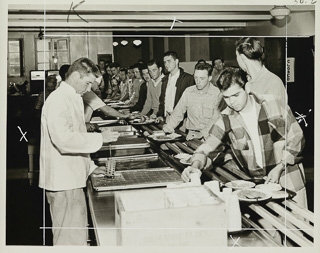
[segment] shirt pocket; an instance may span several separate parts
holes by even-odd
[[[210,119],[212,119],[214,114],[214,110],[213,108],[206,105],[205,104],[202,108],[202,112],[203,118]]]

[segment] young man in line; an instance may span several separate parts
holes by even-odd
[[[219,115],[218,105],[221,99],[220,90],[211,84],[210,82],[212,78],[211,74],[212,70],[212,65],[205,63],[200,63],[195,66],[194,78],[196,85],[186,88],[179,101],[163,128],[164,132],[173,133],[175,129],[184,118],[186,112],[187,114],[186,128],[188,132],[186,140],[207,138],[209,134],[210,129]]]
[[[227,68],[220,74],[217,84],[228,107],[222,111],[218,119],[210,130],[210,135],[206,141],[196,150],[192,158],[191,166],[187,167],[182,174],[183,181],[189,181],[190,173],[197,172],[201,174],[200,170],[207,166],[207,158],[215,159],[217,150],[226,143],[231,147],[234,156],[243,171],[253,178],[260,178],[267,177],[265,183],[280,183],[281,186],[296,193],[296,195],[293,199],[302,207],[307,207],[306,193],[304,172],[299,155],[304,147],[304,138],[302,130],[288,106],[284,106],[280,99],[272,95],[256,95],[245,90],[246,80],[245,74],[239,69],[235,68]]]
[[[159,61],[154,59],[148,62],[147,66],[151,79],[151,81],[149,81],[147,96],[143,109],[141,112],[144,115],[151,114],[150,117],[151,118],[155,119],[159,109],[159,100],[161,92],[162,80],[164,76],[162,73],[162,68]]]
[[[167,51],[164,55],[164,66],[169,73],[169,74],[165,76],[162,80],[161,94],[159,100],[160,101],[157,121],[164,121],[164,118],[170,116],[174,108],[177,104],[186,88],[195,84],[193,76],[187,73],[181,68],[179,68],[179,61],[178,54],[173,51]]]

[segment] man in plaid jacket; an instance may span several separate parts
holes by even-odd
[[[209,165],[210,157],[213,161],[226,143],[231,147],[234,156],[241,168],[245,172],[250,176],[256,178],[260,178],[267,176],[266,182],[279,183],[285,188],[296,192],[295,200],[301,206],[306,207],[306,196],[304,172],[299,156],[304,146],[304,138],[302,130],[287,104],[284,109],[282,102],[274,96],[270,95],[263,95],[257,96],[252,93],[248,93],[245,89],[246,80],[245,75],[240,69],[234,68],[227,68],[221,74],[217,81],[217,85],[221,92],[228,107],[222,111],[220,116],[209,132],[210,134],[208,138],[195,152],[192,158],[192,164],[184,170],[182,177],[184,181],[189,181],[189,173],[198,172]]]

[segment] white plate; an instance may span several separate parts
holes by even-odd
[[[270,192],[257,189],[254,188],[254,189],[251,188],[249,189],[238,190],[234,192],[238,197],[239,201],[248,202],[257,202],[267,200],[271,198],[272,197],[272,193]]]
[[[288,198],[289,196],[289,194],[285,191],[273,191],[272,193],[271,191],[272,197],[272,199],[281,199]]]
[[[236,180],[229,182],[225,184],[226,187],[234,189],[239,190],[245,189],[252,188],[255,186],[255,183],[249,181],[241,180]]]
[[[262,190],[273,192],[278,191],[279,191],[283,188],[279,185],[281,184],[271,183],[267,183],[269,184],[260,184],[255,186],[255,188]]]

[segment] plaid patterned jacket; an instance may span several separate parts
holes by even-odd
[[[305,182],[303,168],[297,165],[301,158],[298,157],[304,146],[304,138],[302,130],[291,111],[289,107],[283,109],[281,101],[276,99],[271,95],[265,95],[257,96],[252,93],[250,93],[256,103],[258,118],[259,135],[262,151],[263,169],[257,165],[253,148],[253,144],[247,130],[245,123],[239,113],[227,107],[221,114],[215,125],[211,128],[209,137],[195,152],[192,160],[198,160],[205,166],[207,156],[214,160],[225,144],[229,144],[235,157],[242,168],[249,176],[261,178],[269,173],[272,168],[281,163],[285,169],[280,178],[280,184],[286,183],[285,188],[296,191],[302,189]]]

